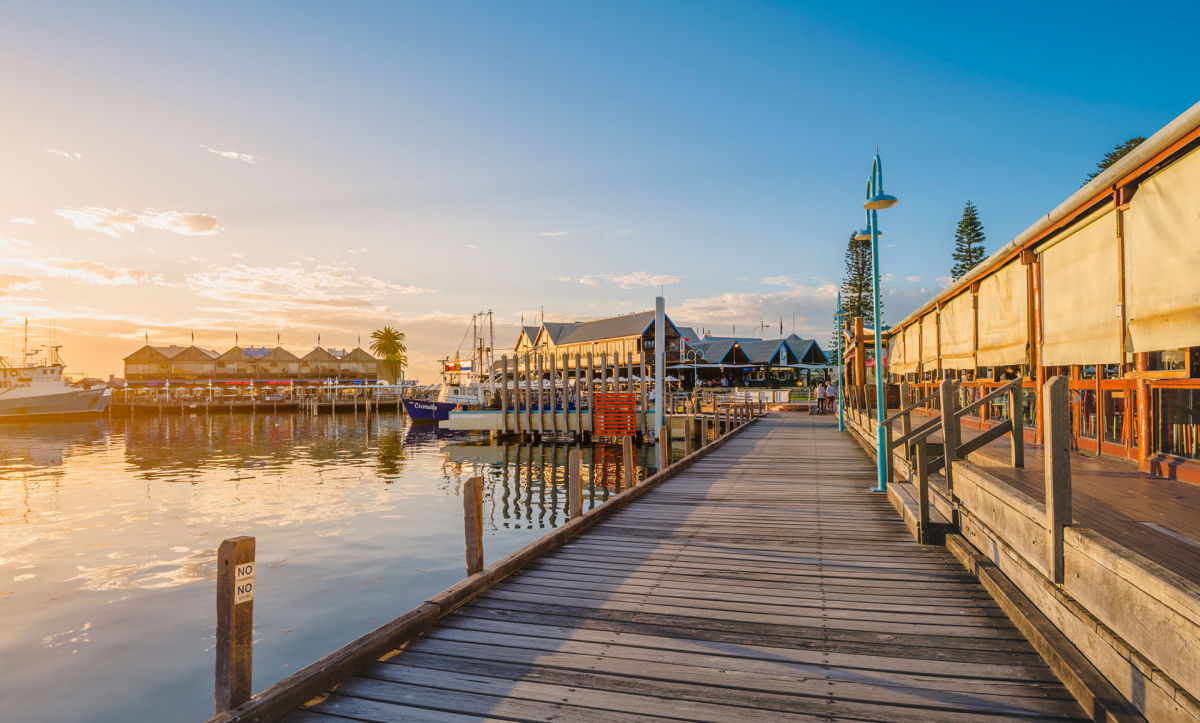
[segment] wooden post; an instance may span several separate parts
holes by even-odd
[[[939,386],[944,454],[943,475],[947,482],[947,488],[953,492],[952,462],[956,457],[959,440],[959,418],[954,414],[957,397],[955,381],[948,379],[943,379]]]
[[[684,417],[685,422],[684,445],[685,456],[691,456],[693,449],[693,438],[694,424],[695,416],[688,415]]]
[[[575,358],[575,416],[577,440],[583,440],[582,412],[583,394],[583,387],[581,381],[581,357],[579,353],[575,353]]]
[[[240,536],[224,540],[218,548],[216,653],[215,676],[215,712],[219,713],[238,707],[252,696],[252,682],[253,606],[256,538],[249,536]]]
[[[918,542],[924,544],[928,538],[930,524],[929,505],[929,492],[928,469],[925,438],[921,438],[916,444],[913,450],[913,463],[916,472],[915,479],[917,485],[918,499]]]
[[[578,448],[569,452],[568,459],[568,509],[569,519],[574,519],[582,515],[581,472],[581,452]]]
[[[670,442],[669,429],[666,425],[659,429],[658,442],[659,464],[659,471],[665,470],[670,465]]]
[[[532,419],[532,387],[531,360],[527,352],[525,362],[525,397],[524,401],[525,409],[525,430],[531,439],[533,432]]]
[[[594,400],[594,360],[592,352],[588,352],[587,357],[587,394],[589,410],[590,428],[589,438],[594,436],[596,425],[596,412]]]
[[[500,401],[501,409],[501,423],[502,433],[506,435],[509,433],[508,418],[507,418],[509,394],[508,385],[508,360],[506,354],[501,357],[502,376],[501,383],[501,397]]]
[[[601,352],[600,357],[600,376],[601,378],[600,393],[607,393],[608,371],[607,367],[608,361],[608,356],[607,352]]]
[[[639,375],[641,379],[640,388],[641,414],[641,429],[644,438],[648,430],[648,381],[646,377],[645,352],[643,350],[639,352]]]
[[[545,391],[544,386],[544,364],[542,356],[539,354],[536,358],[536,371],[535,394],[537,402],[537,429],[540,440],[545,431],[544,404]]]
[[[911,421],[910,412],[905,412],[901,418],[901,430],[902,436],[907,440],[908,437],[911,432]],[[907,407],[910,403],[908,395],[909,389],[907,382],[900,382],[901,408]],[[904,448],[904,459],[911,464],[911,448],[906,440]],[[912,480],[911,469],[910,471],[910,483]]]
[[[552,353],[549,356],[549,369],[550,385],[549,398],[551,410],[551,429],[557,437],[558,427],[557,406],[558,386],[556,370],[557,366],[556,355]]]
[[[482,495],[483,477],[472,477],[465,481],[462,492],[464,515],[464,521],[466,557],[466,570],[467,576],[480,572],[483,568],[482,511]]]
[[[1043,392],[1044,405],[1042,412],[1045,466],[1045,498],[1047,546],[1047,567],[1053,581],[1062,585],[1064,577],[1063,527],[1072,524],[1070,453],[1070,412],[1068,396],[1069,381],[1066,376],[1055,376],[1048,381]]]
[[[893,485],[895,476],[894,471],[895,466],[893,452],[893,444],[894,440],[893,423],[890,422],[886,424],[885,450],[880,451],[886,455],[887,463],[887,484],[889,487]]]
[[[627,380],[628,378],[628,391],[631,395],[635,394],[634,379],[634,373],[633,356],[632,352],[626,352]],[[636,408],[636,395],[635,397],[635,410]],[[636,420],[635,422],[635,429],[636,427]]]
[[[1008,391],[1008,396],[1010,419],[1012,426],[1011,463],[1014,468],[1024,468],[1023,401],[1023,388],[1018,385]]]
[[[622,437],[622,452],[624,479],[625,489],[629,489],[637,483],[634,464],[633,443],[633,439],[629,436]]]

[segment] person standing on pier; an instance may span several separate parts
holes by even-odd
[[[820,414],[825,413],[826,389],[823,381],[818,383],[815,391],[815,395],[817,406],[817,413]]]

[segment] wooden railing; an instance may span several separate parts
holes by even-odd
[[[1010,463],[1017,468],[1024,467],[1024,441],[1023,426],[1020,414],[1010,414],[1009,418],[966,442],[962,442],[962,418],[995,399],[1006,395],[1011,409],[1015,409],[1023,380],[1018,379],[1007,383],[967,405],[960,408],[957,382],[943,379],[937,390],[915,400],[878,422],[885,427],[888,485],[894,484],[897,465],[895,450],[903,449],[902,458],[907,470],[907,481],[916,487],[918,499],[918,537],[922,542],[932,537],[934,532],[929,508],[930,490],[929,475],[941,470],[946,481],[947,494],[943,498],[953,511],[956,504],[953,493],[953,466],[947,462],[964,458],[969,454],[1006,435],[1011,437]],[[873,443],[876,438],[870,414],[873,398],[865,384],[850,387],[847,397],[852,411],[852,422],[863,438]],[[912,414],[936,399],[941,414],[913,429]],[[927,437],[942,432],[942,455],[928,460]],[[909,386],[903,382],[900,386],[900,400],[906,400],[909,395]],[[895,425],[898,421],[901,426],[901,437],[895,437]]]

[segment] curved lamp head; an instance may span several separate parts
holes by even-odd
[[[855,233],[853,238],[857,241],[868,241],[871,239],[871,235],[870,230],[865,228],[860,230]]]
[[[873,195],[864,203],[864,208],[868,210],[879,210],[889,208],[898,204],[898,198],[881,192]]]

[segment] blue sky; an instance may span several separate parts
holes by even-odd
[[[224,347],[239,339],[306,349],[315,343],[351,345],[383,322],[409,331],[415,371],[430,378],[434,358],[454,351],[471,311],[493,308],[506,344],[522,314],[572,320],[649,308],[661,285],[673,318],[723,334],[765,321],[825,341],[847,234],[862,222],[861,198],[873,151],[880,146],[889,190],[902,204],[882,215],[888,318],[896,320],[944,283],[955,225],[967,198],[979,205],[992,251],[1070,195],[1105,151],[1131,135],[1149,135],[1198,100],[1192,51],[1163,30],[1194,25],[1200,12],[1195,4],[1158,4],[1148,13],[1114,5],[993,6],[985,4],[683,3],[201,3],[23,4],[8,9],[0,36],[3,172],[0,176],[0,322],[0,353],[25,314],[39,328],[54,322],[73,370],[119,372],[119,359],[143,339]]]

